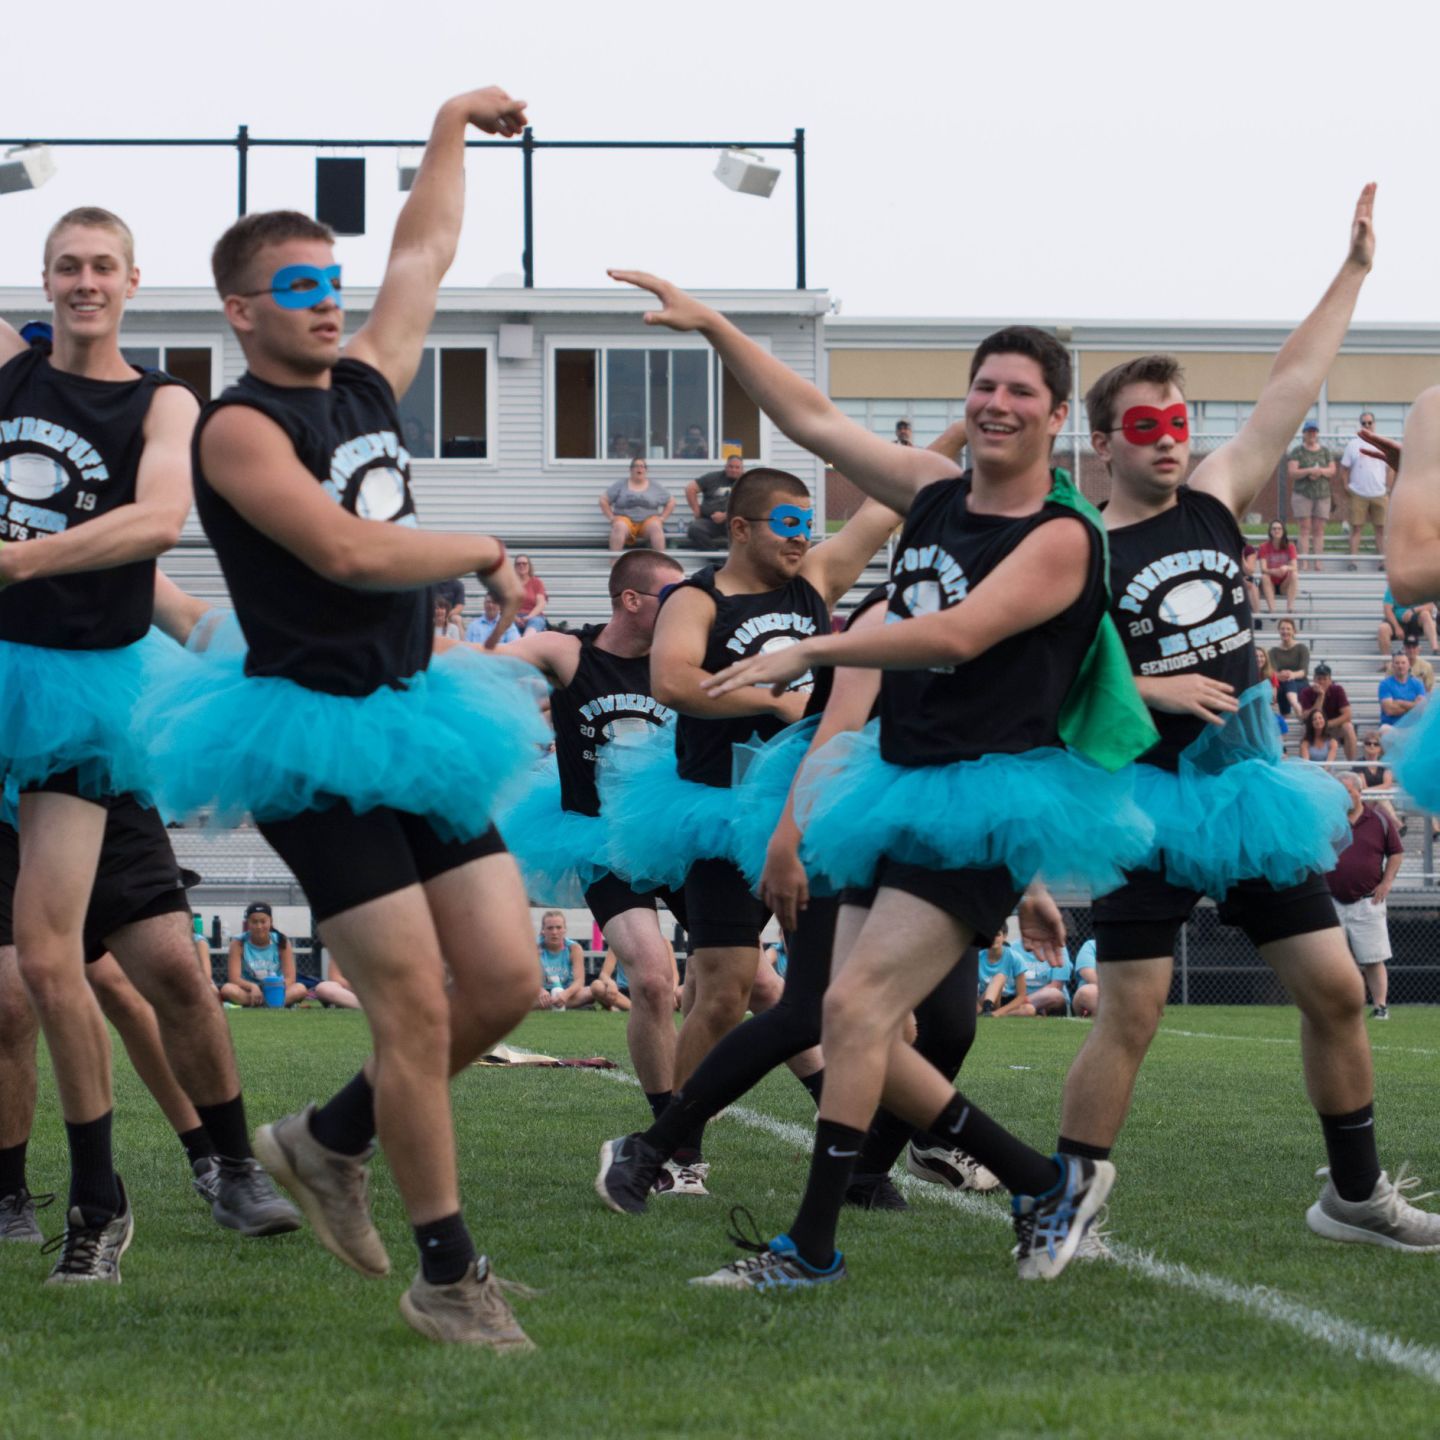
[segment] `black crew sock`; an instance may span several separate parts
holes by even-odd
[[[199,1162],[217,1153],[204,1124],[183,1132],[177,1132],[177,1136],[192,1166]]]
[[[816,1269],[828,1269],[835,1258],[835,1235],[844,1198],[866,1137],[865,1132],[836,1122],[821,1119],[817,1121],[815,1142],[807,1186],[799,1211],[788,1233],[802,1259]]]
[[[425,1281],[433,1285],[446,1285],[458,1282],[477,1259],[477,1250],[460,1212],[413,1228],[421,1257],[422,1271]]]
[[[1012,1194],[1036,1196],[1047,1193],[1061,1182],[1060,1168],[1054,1161],[1030,1148],[958,1092],[927,1130],[949,1145],[960,1148],[991,1170]]]
[[[687,1104],[684,1089],[676,1092],[664,1115],[645,1134],[646,1141],[656,1146],[666,1158],[672,1158],[682,1165],[694,1164],[702,1158],[704,1131],[709,1118],[698,1114],[695,1106]]]
[[[322,1145],[340,1154],[353,1156],[361,1154],[368,1148],[375,1136],[374,1090],[362,1070],[334,1095],[330,1101],[311,1115],[310,1128],[313,1138]]]
[[[1061,1136],[1057,1142],[1057,1153],[1094,1160],[1109,1160],[1112,1148],[1108,1146],[1099,1146]]]
[[[232,1099],[215,1105],[196,1105],[196,1111],[209,1135],[214,1153],[232,1160],[251,1159],[252,1153],[249,1138],[243,1096],[238,1092]]]
[[[27,1189],[26,1178],[26,1155],[28,1144],[28,1138],[15,1146],[0,1148],[0,1198],[15,1194]]]
[[[652,1111],[652,1120],[659,1120],[672,1100],[673,1091],[667,1091],[661,1092],[645,1092],[645,1098]]]
[[[71,1180],[68,1207],[80,1209],[87,1225],[98,1225],[114,1217],[122,1208],[121,1192],[114,1172],[111,1139],[113,1110],[92,1121],[77,1124],[66,1121],[71,1170]]]
[[[1381,1173],[1375,1137],[1373,1102],[1348,1114],[1319,1116],[1330,1166],[1330,1178],[1342,1200],[1353,1202],[1366,1200],[1371,1196]]]
[[[810,1075],[803,1077],[796,1077],[810,1095],[818,1109],[821,1101],[824,1073],[823,1068]]]

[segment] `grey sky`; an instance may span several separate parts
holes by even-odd
[[[65,7],[9,6],[3,134],[230,135],[242,121],[257,135],[422,135],[440,98],[491,81],[529,99],[537,136],[555,138],[787,138],[798,124],[807,128],[810,283],[843,299],[845,314],[1084,318],[1283,319],[1307,311],[1343,257],[1353,202],[1365,180],[1376,179],[1379,257],[1356,319],[1436,321],[1440,189],[1435,180],[1437,8],[1414,0],[1364,4],[1056,2],[810,5],[732,0],[720,6],[532,0],[528,5],[421,0],[395,4],[260,0],[229,6],[83,0]],[[562,152],[537,156],[536,274],[539,285],[601,285],[606,265],[641,265],[697,287],[787,286],[793,283],[793,164],[768,202],[723,190],[707,153],[632,156]],[[61,173],[38,193],[0,196],[0,285],[29,283],[48,221],[74,203],[105,203],[131,220],[148,283],[204,284],[209,245],[235,212],[234,152],[58,151]],[[452,282],[475,285],[520,268],[519,156],[472,156],[467,228]],[[368,237],[341,243],[350,284],[375,283],[399,198],[391,157],[371,156]],[[273,151],[252,157],[251,208],[313,205],[312,155]]]

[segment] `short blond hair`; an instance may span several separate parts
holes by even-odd
[[[47,235],[44,248],[44,266],[48,271],[52,249],[58,236],[66,229],[74,227],[101,228],[111,230],[120,238],[127,268],[134,268],[135,247],[133,234],[128,225],[118,216],[109,210],[96,206],[86,206],[73,209],[62,215],[53,225]]]

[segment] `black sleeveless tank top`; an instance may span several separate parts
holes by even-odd
[[[726,595],[715,588],[716,566],[711,564],[665,595],[688,586],[706,591],[717,606],[701,668],[714,674],[745,658],[830,632],[830,615],[824,597],[806,580],[798,576],[777,589],[752,594]],[[763,741],[778,733],[785,724],[773,715],[756,715],[724,719],[695,717],[681,714],[677,723],[677,771],[681,778],[728,789],[732,779],[732,746],[757,736]],[[828,697],[833,672],[822,667],[817,677],[808,672],[789,688],[808,693],[806,715],[819,712]]]
[[[581,645],[580,657],[571,683],[552,692],[551,704],[562,809],[595,817],[600,811],[595,775],[598,750],[617,735],[648,724],[665,725],[675,713],[655,700],[650,692],[649,656],[621,657],[595,644],[603,625],[591,625],[578,632]]]
[[[1125,644],[1134,674],[1148,678],[1196,672],[1231,684],[1237,696],[1258,680],[1250,607],[1245,592],[1241,559],[1244,541],[1232,512],[1209,494],[1181,486],[1175,506],[1147,520],[1109,531],[1111,570],[1111,610]],[[1140,761],[1174,771],[1181,752],[1207,728],[1207,723],[1196,716],[1151,711],[1161,739]]]
[[[138,469],[144,445],[143,427],[155,392],[163,386],[178,383],[159,371],[137,372],[133,380],[101,381],[56,370],[50,362],[48,346],[35,346],[0,367],[0,540],[22,541],[61,533],[135,502]],[[80,650],[116,649],[141,639],[152,620],[155,564],[152,558],[110,568],[29,580],[0,590],[0,639],[50,648]]]
[[[1105,600],[1101,537],[1091,529],[1091,565],[1081,596],[1071,608],[1040,626],[1009,637],[967,663],[917,671],[886,671],[882,677],[880,749],[884,760],[909,767],[972,760],[989,753],[1016,753],[1059,744],[1058,715],[1103,615]],[[1062,518],[1078,519],[1073,509],[1048,501],[1031,516],[1009,517],[973,513],[967,508],[972,478],[968,471],[959,478],[931,483],[919,492],[907,518],[892,564],[887,621],[891,623],[953,607],[1040,526]]]
[[[245,405],[267,415],[287,433],[301,462],[334,501],[364,519],[413,526],[417,523],[410,485],[410,455],[402,443],[395,398],[387,381],[373,366],[345,358],[334,366],[330,388],[277,386],[247,374],[204,409],[195,434],[194,466],[197,510],[221,565],[248,648],[247,674],[284,677],[314,690],[359,697],[384,686],[403,688],[403,680],[428,666],[433,642],[433,613],[429,588],[383,592],[354,589],[328,580],[244,520],[207,482],[200,461],[200,436],[209,418],[226,405]]]

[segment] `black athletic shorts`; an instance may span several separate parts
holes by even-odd
[[[1123,886],[1093,902],[1092,915],[1098,962],[1112,962],[1173,956],[1179,930],[1202,898],[1202,892],[1170,883],[1158,869],[1128,871]],[[1263,879],[1244,880],[1232,887],[1217,908],[1222,923],[1240,928],[1256,946],[1336,927],[1339,923],[1328,887],[1319,872],[1313,872],[1295,885],[1278,889]]]
[[[662,900],[684,929],[688,932],[687,913],[683,892],[664,887],[648,892],[638,892],[614,873],[608,872],[585,889],[585,900],[595,922],[603,930],[613,917],[632,909],[647,909],[655,914],[658,900]]]
[[[163,914],[191,912],[184,887],[198,882],[199,877],[179,869],[165,826],[156,811],[142,805],[131,796],[123,795],[106,800],[107,822],[94,885],[84,927],[85,962],[94,963],[108,950],[107,939],[124,926]],[[8,825],[0,825],[0,945],[13,945],[13,898],[19,867],[19,834]]]
[[[110,799],[119,797],[105,796],[98,797],[81,784],[81,773],[78,767],[52,773],[44,779],[23,787],[22,793],[52,793],[66,795],[85,800],[92,804],[107,805]]]
[[[684,881],[684,901],[689,921],[686,927],[692,949],[758,946],[762,931],[770,918],[770,907],[753,895],[743,874],[732,862],[711,858],[695,861]]]
[[[383,806],[358,814],[343,800],[323,810],[312,810],[284,820],[256,823],[261,834],[293,872],[308,900],[316,923],[377,898],[426,881],[476,859],[508,851],[495,827],[468,841],[445,841],[425,818]]]
[[[1003,867],[944,869],[932,869],[882,858],[876,874],[876,889],[892,888],[915,896],[943,910],[970,928],[974,937],[993,937],[1016,907],[1024,892],[1024,887],[1016,886],[1008,869]]]

